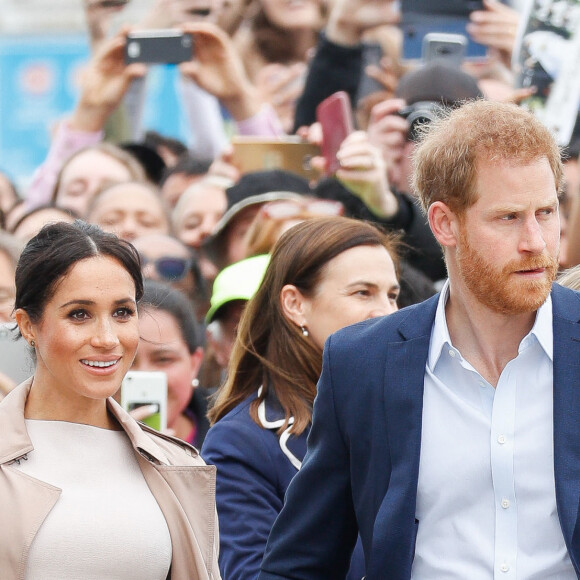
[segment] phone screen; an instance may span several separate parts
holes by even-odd
[[[151,405],[155,406],[156,411],[147,417],[141,420],[145,424],[154,429],[160,431],[162,426],[161,423],[161,411],[159,403],[154,401],[148,402],[136,402],[128,404],[128,410],[131,411],[139,407]]]

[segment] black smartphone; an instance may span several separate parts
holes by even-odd
[[[129,3],[129,0],[101,0],[100,4],[103,8],[112,7],[118,7],[123,6]]]
[[[125,48],[125,60],[126,64],[136,63],[159,64],[176,64],[191,60],[193,56],[193,39],[191,35],[178,30],[170,29],[163,30],[151,30],[128,33]]]
[[[370,94],[377,92],[386,90],[385,86],[374,78],[368,76],[365,71],[367,66],[372,64],[378,67],[383,56],[383,51],[381,45],[377,43],[364,43],[362,51],[362,61],[360,78],[357,91],[356,99],[357,103]]]

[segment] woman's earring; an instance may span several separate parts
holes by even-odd
[[[301,328],[302,333],[304,337],[308,337],[309,335],[309,333],[307,329],[303,324],[300,328]]]
[[[30,341],[30,346],[34,348],[35,346],[35,341],[33,340]]]

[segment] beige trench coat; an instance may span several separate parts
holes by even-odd
[[[172,543],[171,580],[220,580],[217,560],[219,540],[215,498],[216,467],[206,465],[194,448],[179,440],[161,435],[133,420],[113,399],[108,399],[108,407],[130,439],[143,474],[167,521]],[[33,450],[24,422],[24,407],[32,382],[30,378],[11,392],[0,404],[0,576],[5,580],[24,579],[29,550],[36,533],[60,496],[60,489],[22,473],[12,464]]]

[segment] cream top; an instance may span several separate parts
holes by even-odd
[[[57,421],[26,420],[26,427],[34,447],[27,460],[15,466],[26,474],[62,489],[61,496],[41,526],[32,543],[27,563],[26,580],[70,580],[115,579],[166,580],[170,568],[172,547],[168,527],[163,515],[142,474],[129,439],[123,431],[114,431],[86,425]]]

